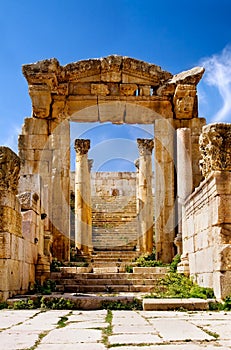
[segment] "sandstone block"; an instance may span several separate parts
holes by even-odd
[[[43,119],[33,118],[25,118],[24,120],[24,124],[22,128],[22,134],[25,135],[47,135],[48,133],[48,121]]]
[[[104,96],[109,95],[110,92],[108,86],[105,84],[91,84],[91,94],[94,95],[100,95]]]
[[[10,259],[11,257],[11,234],[7,232],[0,232],[0,259]]]
[[[122,95],[129,96],[134,96],[138,87],[136,84],[120,84],[120,91]]]
[[[19,141],[18,139],[20,149],[28,149],[32,150],[37,149],[48,149],[48,136],[46,135],[19,135]]]
[[[90,95],[91,93],[91,84],[89,83],[77,83],[71,82],[69,85],[69,94],[72,95]]]
[[[33,111],[34,115],[40,118],[45,118],[49,116],[50,110],[50,106],[52,101],[51,96],[50,88],[46,85],[42,85],[30,85],[29,88],[29,92],[32,102]]]

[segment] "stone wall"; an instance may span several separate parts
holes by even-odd
[[[200,185],[187,199],[185,203],[185,215],[183,219],[184,245],[184,256],[188,256],[190,274],[200,285],[213,288],[217,298],[223,298],[231,293],[231,200],[231,164],[230,160],[231,148],[231,124],[212,124],[204,127],[200,140],[200,147],[202,155],[201,166],[205,179]]]
[[[32,223],[36,224],[33,215],[37,208],[38,196],[29,194],[28,193],[18,197],[17,192],[20,164],[20,160],[18,156],[7,147],[0,147],[0,300],[4,300],[17,293],[24,293],[35,283],[35,265],[37,261],[38,249],[35,227],[33,231]],[[28,202],[33,209],[24,212],[22,221],[21,207],[23,211],[28,206]]]

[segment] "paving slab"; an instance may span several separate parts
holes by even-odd
[[[128,334],[133,333],[135,334],[140,333],[153,333],[155,328],[150,325],[131,325],[127,324],[125,325],[117,325],[113,326],[113,333],[116,334],[122,334],[126,333]]]
[[[193,324],[187,321],[183,320],[176,319],[172,319],[168,318],[170,319],[151,319],[150,322],[160,335],[165,341],[190,341],[195,340],[199,341],[210,340],[214,340],[216,339],[200,329]]]
[[[75,346],[72,344],[41,344],[35,349],[38,350],[75,350],[73,349],[80,350],[106,350],[106,348],[103,344],[93,343],[83,344],[85,343],[79,343]]]
[[[31,348],[36,342],[38,339],[38,334],[24,331],[25,332],[12,332],[10,333],[6,331],[4,331],[0,333],[0,348],[4,350],[18,350]]]
[[[202,349],[211,350],[230,350],[230,347],[221,347],[218,345],[198,344],[192,343],[189,343],[185,344],[163,344],[159,345],[139,346],[116,346],[111,349],[118,350],[204,350]]]
[[[110,345],[117,344],[158,344],[163,342],[163,338],[162,340],[158,335],[154,334],[150,334],[144,333],[145,334],[140,334],[136,333],[138,334],[120,334],[109,336],[109,343]]]
[[[202,328],[204,330],[209,332],[218,334],[220,338],[221,338],[224,340],[229,340],[231,337],[231,320],[224,320],[220,321],[208,319],[206,320],[201,320],[193,321],[194,325],[195,325]],[[230,341],[230,345],[231,347],[231,343]]]
[[[0,321],[0,329],[5,329],[14,325],[16,325],[19,323],[24,322],[35,315],[38,314],[39,310],[23,310],[23,312],[21,312],[18,310],[1,310],[0,316],[1,314]]]
[[[46,336],[42,339],[41,344],[66,344],[87,343],[93,343],[101,340],[102,336],[102,331],[100,330],[88,329],[77,329],[69,328],[67,325],[66,327],[53,330]]]

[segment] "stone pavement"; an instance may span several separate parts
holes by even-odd
[[[71,350],[75,349],[82,350],[103,350],[111,347],[116,350],[158,350],[197,350],[201,349],[216,350],[231,349],[231,312],[206,312],[202,311],[190,312],[160,311],[117,311],[107,312],[106,310],[88,311],[51,310],[47,311],[35,310],[0,310],[0,350]]]

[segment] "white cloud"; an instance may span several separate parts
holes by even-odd
[[[231,121],[231,44],[230,46],[225,47],[220,54],[215,54],[210,57],[201,60],[200,65],[204,66],[206,70],[205,72],[204,81],[206,83],[210,86],[212,86],[216,88],[222,100],[222,106],[215,114],[212,118],[212,122]]]

